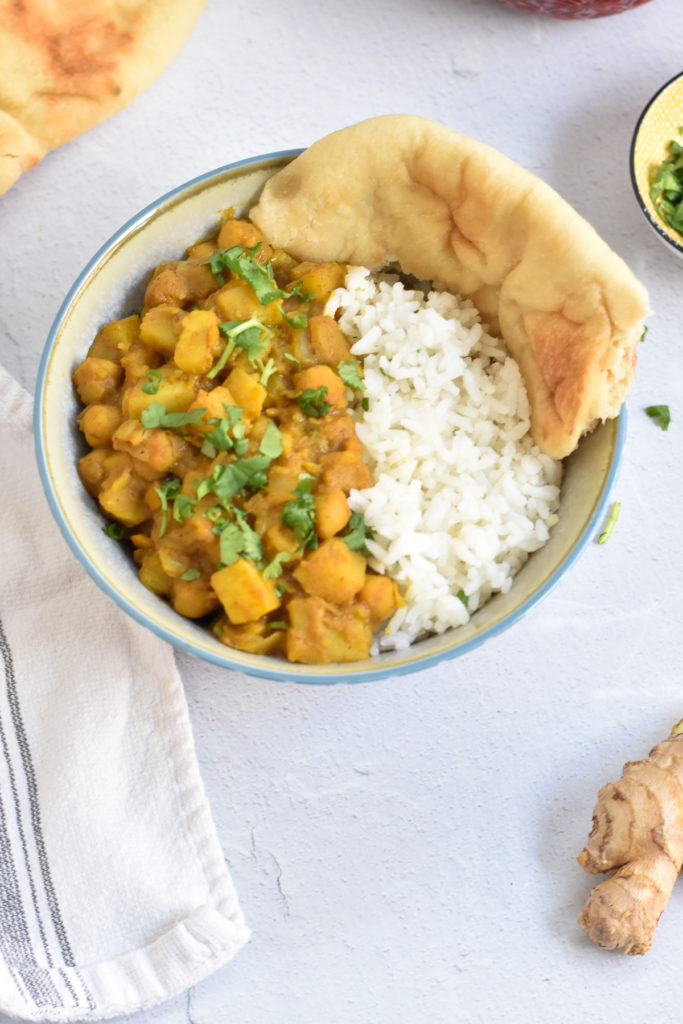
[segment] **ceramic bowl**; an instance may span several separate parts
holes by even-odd
[[[127,614],[181,650],[191,652],[215,664],[263,677],[309,683],[355,682],[412,672],[467,652],[498,635],[539,602],[570,567],[586,544],[595,537],[605,517],[607,501],[620,458],[625,434],[625,412],[616,420],[606,422],[584,439],[566,463],[559,520],[547,544],[529,558],[507,594],[496,595],[464,626],[416,644],[406,651],[385,653],[376,658],[345,665],[306,666],[232,650],[221,644],[209,631],[179,615],[138,581],[136,569],[125,547],[103,534],[104,518],[79,481],[75,464],[86,448],[74,421],[80,406],[71,384],[72,371],[85,356],[98,327],[140,305],[146,281],[154,265],[180,255],[188,246],[218,226],[220,211],[233,206],[239,212],[255,200],[268,177],[294,157],[295,151],[267,155],[219,168],[174,190],[127,222],[88,263],[65,299],[49,334],[38,374],[35,405],[35,438],[40,472],[50,507],[71,549],[94,580]]]
[[[642,5],[650,0],[499,0],[502,4],[530,13],[563,19],[585,19],[601,17],[620,13]]]
[[[648,222],[663,242],[680,257],[683,257],[683,237],[661,218],[650,196],[650,177],[653,169],[660,165],[669,155],[668,149],[669,141],[674,140],[683,144],[683,138],[678,130],[683,124],[683,73],[679,73],[658,90],[646,106],[637,123],[633,136],[630,154],[630,167],[632,183],[637,201]]]

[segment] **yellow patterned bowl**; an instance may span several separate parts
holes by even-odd
[[[652,173],[669,155],[668,146],[671,139],[683,143],[683,138],[678,132],[683,123],[683,73],[679,73],[662,87],[647,104],[637,123],[632,140],[630,162],[632,183],[637,200],[648,222],[660,238],[679,255],[683,257],[683,236],[668,224],[657,211],[650,195],[650,181]]]

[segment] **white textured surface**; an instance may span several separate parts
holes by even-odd
[[[44,339],[63,296],[89,257],[123,221],[160,194],[203,171],[240,157],[304,145],[330,130],[374,114],[396,111],[424,114],[496,146],[555,187],[586,216],[649,286],[654,311],[631,395],[629,437],[616,496],[622,503],[621,519],[607,546],[590,545],[569,576],[525,620],[484,648],[422,674],[358,686],[302,687],[233,676],[188,657],[178,657],[192,713],[200,762],[225,852],[254,935],[250,944],[226,969],[164,1008],[128,1019],[134,1024],[509,1024],[564,1021],[591,1024],[678,1024],[677,983],[683,951],[683,890],[679,885],[660,924],[653,949],[645,958],[626,959],[594,949],[575,922],[591,882],[574,861],[586,838],[597,788],[654,745],[683,714],[681,552],[683,376],[681,268],[650,230],[632,197],[626,162],[632,129],[647,98],[681,68],[679,0],[654,0],[636,11],[591,22],[557,22],[516,13],[487,0],[357,0],[317,4],[211,0],[188,45],[168,71],[132,107],[50,156],[0,200],[2,267],[0,283],[1,361],[31,388]],[[670,403],[673,423],[664,434],[642,413],[643,405]]]

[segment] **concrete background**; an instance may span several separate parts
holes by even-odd
[[[515,1024],[528,1021],[609,1024],[672,1024],[681,1020],[677,984],[683,952],[683,892],[679,885],[661,921],[652,951],[644,958],[627,958],[595,949],[575,921],[592,883],[574,861],[586,839],[598,787],[620,774],[624,761],[644,756],[682,715],[681,552],[683,381],[681,265],[654,235],[635,204],[627,171],[631,134],[643,106],[660,85],[681,70],[680,0],[655,0],[632,12],[593,21],[556,21],[520,14],[488,0],[346,0],[342,5],[212,0],[177,60],[131,107],[49,156],[0,199],[2,363],[31,389],[44,341],[65,292],[96,249],[135,211],[187,179],[237,158],[308,144],[329,131],[374,114],[417,112],[492,144],[549,183],[585,215],[649,287],[653,311],[629,401],[629,437],[614,497],[622,502],[621,520],[607,546],[592,543],[550,596],[510,631],[470,654],[421,674],[355,686],[296,686],[234,675],[180,654],[201,767],[223,847],[254,937],[228,967],[160,1009],[128,1019],[134,1024]],[[672,407],[672,427],[663,434],[642,410],[660,402]]]

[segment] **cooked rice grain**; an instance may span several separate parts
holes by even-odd
[[[379,649],[403,649],[417,638],[463,624],[496,591],[506,592],[529,554],[543,545],[557,519],[562,464],[544,455],[530,438],[528,397],[516,362],[508,355],[503,342],[487,333],[473,304],[446,293],[407,290],[393,275],[373,276],[364,268],[354,267],[327,304],[326,313],[339,316],[340,325],[352,341],[352,354],[363,361],[368,409],[356,412],[356,427],[373,480],[373,487],[350,494],[351,509],[362,513],[375,534],[368,544],[372,568],[395,578],[407,603],[393,617],[379,640]],[[467,605],[457,594],[467,595]]]

